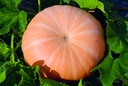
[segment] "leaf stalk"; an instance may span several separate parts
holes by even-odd
[[[14,42],[14,37],[15,37],[14,33],[12,33],[11,38],[11,55],[10,59],[13,64],[15,61],[15,55]]]
[[[38,0],[38,12],[42,11],[41,10],[41,2],[42,1]]]

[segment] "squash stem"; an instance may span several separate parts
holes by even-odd
[[[11,55],[10,59],[13,64],[15,61],[15,55],[14,52],[15,54],[14,45],[14,35],[15,37],[14,33],[12,33],[11,38]]]
[[[64,40],[68,40],[70,38],[67,36],[68,35],[64,36]]]
[[[41,2],[42,1],[38,0],[38,12],[42,11],[41,10]]]

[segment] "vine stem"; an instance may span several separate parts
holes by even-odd
[[[15,61],[15,56],[14,43],[14,37],[15,37],[14,33],[12,33],[11,38],[11,55],[10,59],[13,64]]]
[[[41,10],[41,2],[42,1],[38,0],[38,12],[42,11]]]

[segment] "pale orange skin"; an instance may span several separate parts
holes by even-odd
[[[23,35],[22,46],[22,48],[25,60],[30,66],[37,65],[41,66],[40,67],[40,71],[41,75],[50,78],[56,79],[73,80],[78,80],[86,77],[90,75],[90,70],[96,66],[103,58],[105,50],[105,46],[104,33],[102,28],[100,24],[92,15],[87,12],[75,7],[64,5],[57,5],[45,9],[37,14],[31,21],[28,25],[26,30]]]

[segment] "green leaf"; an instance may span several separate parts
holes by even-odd
[[[14,63],[8,62],[6,61],[5,63],[1,63],[0,68],[0,74],[3,73],[4,76],[0,75],[0,78],[2,79],[0,85],[1,86],[29,86],[27,85],[32,86],[39,86],[40,83],[39,82],[37,74],[39,74],[38,70],[40,69],[37,67],[24,66],[23,64],[19,62],[18,64],[18,62]],[[4,70],[5,72],[7,74],[4,74]]]
[[[6,71],[4,70],[0,72],[0,83],[4,81],[6,77]]]
[[[39,71],[39,67],[37,66],[33,67],[25,66],[21,65],[21,68],[18,72],[17,70],[18,74],[19,74],[21,75],[21,79],[18,86],[29,86],[27,85],[32,86],[65,86],[67,85],[61,84],[60,83],[50,79],[45,79],[40,76]]]
[[[128,47],[127,49],[128,45],[128,21],[118,20],[119,21],[107,20],[106,35],[107,33],[107,42],[110,48],[110,50],[116,52],[114,53],[128,52]]]
[[[5,86],[7,85],[2,85],[2,83],[6,82],[7,77],[8,79],[7,73],[8,75],[9,71],[10,73],[14,65],[12,64],[8,61],[4,62],[0,62],[0,77],[1,81],[0,79],[0,84],[1,86]],[[9,84],[9,86],[10,86],[10,85]]]
[[[15,32],[19,33],[22,33],[25,29],[27,22],[27,14],[23,11],[19,11],[17,7],[18,7],[18,5],[20,2],[20,0],[1,0],[0,2],[2,6],[0,10],[0,20],[1,18],[0,25],[1,29],[0,30],[0,35],[2,35],[7,33],[11,30],[9,29],[13,29]]]
[[[10,49],[8,47],[4,42],[0,42],[0,61],[5,61],[8,57],[10,53]]]
[[[126,60],[128,56],[128,53],[123,53],[116,59],[113,58],[111,51],[110,50],[107,56],[103,61],[101,64],[99,64],[95,69],[94,67],[94,71],[96,69],[98,69],[100,73],[100,79],[103,85],[104,86],[111,86],[113,82],[116,78],[120,78],[127,73],[128,73],[128,61]]]
[[[104,13],[105,13],[104,6],[105,5],[101,2],[97,0],[73,0],[81,7],[79,8],[86,9],[94,9],[98,8],[99,9]]]
[[[15,68],[16,64],[14,64],[8,61],[6,61],[6,62],[0,65],[1,66],[0,69],[0,73],[3,72],[7,73],[5,75],[0,77],[1,78],[3,78],[2,83],[1,81],[0,86],[17,86],[20,79],[20,75],[16,73],[15,69],[16,70]]]
[[[4,62],[0,62],[0,83],[1,83],[5,80],[6,76],[6,73],[5,66]]]
[[[2,86],[18,86],[19,80],[20,82],[21,76],[20,75],[15,72],[17,71],[11,71],[10,73],[6,75],[6,77],[5,81],[0,84]]]
[[[21,75],[21,79],[19,83],[19,86],[29,86],[27,85],[32,86],[36,86],[40,84],[38,80],[37,79],[38,75],[37,77],[39,71],[39,67],[38,66],[32,67],[25,66],[27,67],[20,65],[23,67],[17,72]]]
[[[17,9],[18,5],[19,4],[21,0],[0,0],[0,5],[1,5],[5,6],[11,9]]]
[[[65,3],[70,4],[70,0],[60,0],[60,4],[62,4],[62,2]]]
[[[51,79],[47,79],[39,77],[40,79],[39,78],[40,82],[40,85],[43,86],[68,86],[66,84],[57,82],[57,81]]]

